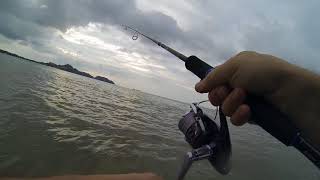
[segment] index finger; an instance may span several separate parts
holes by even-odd
[[[210,92],[210,91],[218,86],[226,84],[228,84],[236,70],[236,64],[231,62],[230,60],[216,67],[202,80],[198,83],[196,84],[195,88],[197,92],[201,93],[205,93]]]

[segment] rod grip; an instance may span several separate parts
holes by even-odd
[[[265,100],[263,97],[250,94],[247,97],[245,104],[248,104],[251,110],[251,117],[249,121],[250,122],[258,125],[277,139],[283,143],[288,146],[292,144],[296,137],[299,132],[292,122],[287,116]],[[190,56],[185,63],[186,68],[197,76],[201,79],[204,79],[209,72],[214,69],[214,68],[200,59],[195,56]]]
[[[208,64],[197,57],[195,56],[191,56],[189,57],[188,57],[185,63],[185,67],[190,71],[201,79],[203,79],[207,76],[206,75],[210,73],[213,68],[213,67]]]

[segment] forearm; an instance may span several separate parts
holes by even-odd
[[[320,128],[320,76],[314,73],[299,67],[293,66],[293,64],[290,68],[290,72],[291,72],[288,83],[284,84],[282,89],[279,91],[286,91],[278,93],[285,97],[275,99],[288,103],[283,103],[279,102],[280,109],[290,115],[290,117],[296,125],[301,130],[303,135],[313,144],[320,150],[320,138],[319,134]]]

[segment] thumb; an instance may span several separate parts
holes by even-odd
[[[198,83],[196,84],[195,88],[197,92],[201,93],[205,93],[210,92],[210,91],[218,86],[226,84],[228,84],[232,78],[233,75],[236,71],[236,67],[237,69],[236,63],[231,63],[233,62],[229,60],[223,64],[216,67],[202,80]]]

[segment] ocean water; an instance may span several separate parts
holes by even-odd
[[[73,174],[107,174],[137,172],[154,172],[162,176],[166,179],[174,179],[181,164],[184,153],[190,149],[177,127],[178,121],[183,114],[189,110],[188,104],[175,101],[83,77],[56,69],[25,61],[0,53],[0,177],[34,177]],[[278,142],[258,127],[251,125],[247,125],[239,128],[230,125],[230,130],[233,148],[233,155],[232,159],[233,169],[227,176],[220,175],[205,161],[195,163],[187,175],[187,180],[197,179],[202,180],[216,179],[229,180],[249,180],[253,179],[268,180],[298,179],[311,180],[320,180],[320,172],[302,155],[292,148],[288,148]]]

